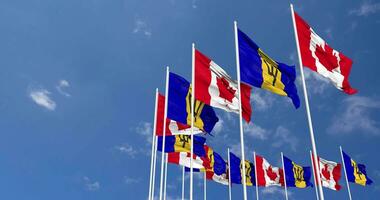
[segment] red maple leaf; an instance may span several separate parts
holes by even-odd
[[[273,172],[272,167],[273,166],[269,166],[269,167],[266,171],[267,175],[270,179],[271,180],[275,181],[277,177],[277,173]]]
[[[328,166],[326,163],[324,166],[324,170],[323,168],[321,172],[322,174],[326,179],[330,180],[330,172],[328,170]]]

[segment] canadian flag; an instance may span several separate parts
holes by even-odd
[[[341,188],[340,184],[339,186],[339,181],[341,177],[341,164],[331,161],[326,160],[322,158],[318,157],[319,166],[320,174],[322,185],[323,186],[333,190],[340,190]],[[314,163],[314,158],[313,161],[313,166],[315,169]],[[315,172],[317,170],[314,170],[314,171]]]
[[[187,152],[171,152],[173,153],[168,153],[168,162],[171,163],[184,166],[190,168],[190,162],[191,154]],[[200,157],[193,154],[193,162],[192,164],[194,169],[200,169],[204,168],[203,164],[203,160]]]
[[[262,157],[258,155],[256,155],[256,166],[257,182],[258,186],[265,186],[263,187],[272,186],[284,186],[284,178],[283,169],[270,165],[268,161]]]
[[[166,134],[164,135],[179,135],[177,134],[190,135],[191,133],[191,127],[188,125],[183,124],[167,118],[166,123]],[[158,94],[157,106],[156,121],[156,135],[159,136],[163,136],[163,130],[164,112],[165,100],[165,96],[161,94]],[[198,134],[203,132],[198,128],[194,127],[193,130],[193,134]]]
[[[354,94],[358,91],[351,87],[349,83],[348,79],[351,69],[352,64],[352,60],[336,50],[332,48],[318,35],[314,31],[295,11],[294,13],[297,32],[303,65],[318,73],[324,77],[329,79],[338,89],[343,91],[348,94]]]
[[[195,50],[195,98],[211,106],[219,108],[229,112],[239,113],[239,103],[238,86],[237,82],[230,77],[222,68],[206,56],[199,51]],[[242,83],[241,86],[242,98],[241,102],[242,104],[242,108],[243,118],[249,123],[251,116],[250,95],[251,91],[251,87]]]

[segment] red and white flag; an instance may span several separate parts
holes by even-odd
[[[171,152],[173,153],[168,153],[168,162],[171,163],[183,166],[190,168],[191,153],[185,152]],[[193,155],[193,162],[192,164],[194,169],[200,169],[204,168],[203,164],[203,160],[199,157],[194,154]]]
[[[333,190],[340,190],[341,188],[341,186],[339,184],[339,180],[341,177],[341,164],[331,161],[326,160],[319,157],[318,158],[319,162],[320,174],[322,185],[323,186]]]
[[[272,167],[267,160],[260,156],[256,155],[256,166],[257,182],[258,186],[265,186],[263,187],[272,186],[284,186],[284,178],[283,169],[276,167]]]
[[[332,48],[318,35],[315,32],[295,11],[294,13],[297,32],[301,54],[303,65],[318,73],[324,77],[328,79],[334,84],[336,88],[343,91],[348,94],[354,94],[358,91],[351,87],[348,80],[351,69],[352,64],[352,60],[336,50]]]
[[[199,51],[195,49],[195,85],[196,89],[195,94],[195,98],[211,106],[219,108],[229,112],[239,113],[239,103],[238,86],[237,82],[230,77],[223,69],[210,59]],[[241,84],[242,100],[242,108],[243,118],[249,123],[251,116],[250,95],[251,91],[251,87],[245,84]]]
[[[183,124],[167,118],[166,123],[166,135],[179,135],[177,134],[190,135],[191,133],[191,126]],[[158,94],[157,110],[156,117],[156,135],[159,136],[163,136],[163,130],[164,112],[165,100],[165,96],[161,94]],[[198,128],[194,127],[193,130],[193,134],[198,134],[203,132]]]

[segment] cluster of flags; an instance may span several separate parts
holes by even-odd
[[[242,147],[242,159],[230,152],[226,161],[213,148],[207,145],[204,135],[211,134],[214,127],[219,120],[214,110],[216,108],[229,112],[240,114],[240,124],[243,118],[246,122],[251,122],[252,109],[250,103],[252,87],[262,88],[276,94],[289,97],[296,109],[300,107],[300,100],[295,82],[296,78],[296,70],[294,65],[288,65],[277,61],[268,56],[249,36],[239,29],[235,22],[235,33],[238,79],[234,80],[224,69],[211,59],[193,46],[193,74],[191,82],[177,74],[168,71],[166,94],[157,94],[156,105],[154,137],[156,142],[152,148],[167,154],[167,162],[183,166],[186,171],[195,172],[204,172],[206,178],[225,185],[240,184],[247,186],[266,187],[271,186],[305,188],[315,185],[322,186],[334,190],[341,190],[339,182],[341,177],[342,164],[320,158],[316,153],[315,144],[313,148],[312,163],[318,162],[310,166],[302,166],[296,163],[281,153],[283,167],[276,167],[272,165],[262,156],[254,154],[253,163],[244,158],[244,152]],[[300,64],[305,66],[331,81],[336,88],[348,94],[354,94],[358,91],[352,88],[348,82],[352,61],[341,53],[332,48],[296,13],[292,10],[295,34],[299,52]],[[367,186],[373,182],[367,175],[365,166],[356,162],[341,150],[343,166],[347,181]],[[311,130],[312,142],[314,142],[314,136]],[[314,185],[311,181],[312,176],[314,177]],[[152,191],[149,198],[153,198]],[[308,103],[306,96],[304,100]]]

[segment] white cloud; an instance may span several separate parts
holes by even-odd
[[[92,181],[89,177],[85,176],[84,178],[83,176],[83,180],[85,185],[86,190],[91,191],[96,191],[100,189],[100,183],[97,181]]]
[[[349,14],[353,14],[359,16],[367,16],[371,14],[374,14],[380,11],[380,3],[373,3],[369,1],[363,1],[359,8],[355,9],[349,11]]]
[[[70,87],[70,85],[68,81],[66,80],[60,80],[57,86],[56,87],[57,91],[62,95],[68,97],[72,96],[68,93],[64,91],[64,89]]]
[[[325,31],[324,31],[328,38],[331,39],[333,38],[332,30],[331,26],[330,28],[325,29]]]
[[[219,119],[219,120],[216,124],[213,129],[213,133],[216,135],[218,135],[222,132],[223,128],[224,121],[221,119]]]
[[[135,25],[133,31],[134,34],[136,34],[140,33],[146,36],[146,37],[150,37],[152,36],[152,32],[151,31],[148,27],[147,23],[141,19],[136,19],[135,21]]]
[[[359,96],[350,96],[343,101],[343,109],[334,116],[332,123],[328,129],[328,133],[333,134],[345,134],[350,133],[356,130],[361,134],[366,133],[374,135],[379,135],[380,133],[379,123],[375,120],[371,118],[371,113],[376,110],[380,110],[380,101],[372,99],[367,97]]]
[[[135,158],[135,156],[138,152],[138,151],[134,149],[131,145],[127,144],[122,144],[124,145],[116,146],[115,149],[117,150],[121,153],[127,154],[129,157],[134,158]]]
[[[322,94],[324,93],[326,89],[330,84],[329,80],[314,72],[308,69],[304,69],[304,74],[308,91],[308,92],[312,92],[314,94]],[[299,80],[300,84],[302,84],[301,79],[300,77]]]
[[[276,130],[273,139],[274,137],[273,141],[272,146],[278,148],[284,146],[288,146],[292,149],[291,150],[295,151],[299,141],[298,141],[297,137],[296,137],[293,135],[291,133],[288,129],[282,126],[278,126]]]
[[[285,192],[284,188],[280,187],[273,186],[269,187],[266,187],[261,190],[261,193],[264,195],[270,195],[279,194],[283,196],[285,196]],[[291,196],[292,194],[288,189],[288,196]]]
[[[271,92],[265,90],[259,89],[256,90],[255,89],[251,95],[251,100],[253,112],[258,111],[266,111],[274,105],[276,101],[276,95]]]
[[[150,144],[152,143],[152,137],[153,131],[152,124],[148,122],[142,122],[136,127],[135,131],[139,134],[145,137],[149,145]]]
[[[262,140],[266,140],[268,137],[270,133],[270,132],[263,128],[253,123],[248,123],[250,124],[244,124],[244,133],[245,133],[250,136],[254,138]]]
[[[128,184],[136,184],[141,182],[141,178],[135,178],[129,177],[125,177],[124,180],[125,183]]]
[[[197,0],[192,0],[192,8],[196,9],[198,7],[197,4]]]
[[[56,107],[56,103],[49,97],[50,93],[48,90],[44,89],[31,89],[29,93],[30,98],[38,105],[43,107],[51,111],[54,111]]]

